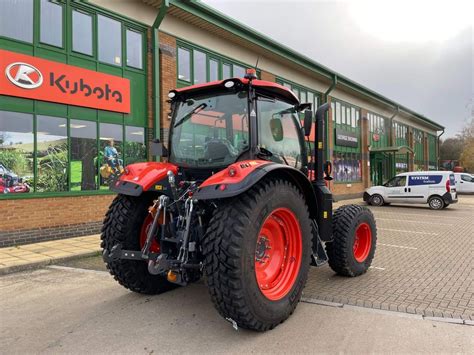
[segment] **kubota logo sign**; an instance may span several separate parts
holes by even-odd
[[[127,79],[43,59],[3,50],[0,50],[0,71],[5,72],[4,76],[0,75],[0,94],[74,105],[126,113],[130,113],[130,83]]]
[[[26,63],[19,62],[15,62],[7,66],[5,73],[8,79],[15,85],[22,88],[27,89],[33,89],[39,87],[43,82],[43,77],[41,73],[38,69],[31,65]]]

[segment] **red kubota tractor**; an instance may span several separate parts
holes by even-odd
[[[260,331],[272,329],[291,315],[300,299],[307,279],[310,266],[320,266],[326,263],[338,274],[351,277],[360,275],[367,271],[374,256],[376,243],[376,226],[372,213],[363,206],[345,205],[332,212],[332,195],[325,183],[330,177],[331,164],[323,161],[325,151],[324,126],[328,105],[324,104],[317,109],[315,126],[310,104],[301,104],[292,91],[278,84],[257,79],[254,70],[249,70],[244,78],[235,78],[177,89],[169,93],[172,112],[168,148],[158,141],[154,141],[152,154],[168,158],[166,162],[137,163],[127,166],[124,172],[110,187],[118,193],[106,215],[102,231],[103,256],[110,272],[121,285],[133,291],[148,294],[158,294],[196,281],[205,276],[212,301],[221,315],[237,326]],[[310,138],[313,125],[316,132],[316,142],[311,149]],[[303,125],[299,119],[300,112],[304,112]]]

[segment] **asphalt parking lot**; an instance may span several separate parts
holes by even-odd
[[[363,276],[351,279],[336,276],[328,266],[311,270],[303,301],[289,320],[272,331],[264,334],[232,329],[231,325],[220,317],[211,304],[203,282],[154,297],[135,294],[119,286],[106,271],[100,256],[70,261],[60,265],[0,277],[0,348],[10,352],[69,353],[122,353],[191,352],[195,353],[224,352],[232,353],[253,352],[355,352],[359,353],[378,352],[469,352],[474,345],[472,334],[474,313],[472,262],[474,196],[461,196],[460,203],[442,211],[432,211],[422,206],[403,206],[371,207],[377,219],[378,232],[378,249],[371,269]],[[452,325],[432,317],[442,317]]]
[[[359,278],[347,278],[336,276],[328,266],[312,270],[304,293],[305,297],[332,302],[430,316],[474,320],[473,244],[474,240],[474,195],[460,195],[458,203],[440,211],[434,211],[423,205],[394,205],[378,207],[370,207],[376,218],[378,231],[378,240],[376,254],[369,272]]]
[[[377,221],[378,239],[376,254],[370,271],[358,278],[347,278],[338,276],[327,266],[312,268],[304,293],[304,299],[308,301],[323,301],[420,315],[430,317],[440,317],[456,319],[474,320],[474,285],[472,256],[474,237],[474,195],[461,195],[458,203],[440,211],[434,211],[423,205],[394,205],[379,207],[369,207],[373,212]],[[63,265],[98,270],[106,270],[100,257],[96,257],[68,262]],[[335,207],[349,202],[364,204],[358,200],[338,202]]]

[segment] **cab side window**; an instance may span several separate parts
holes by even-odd
[[[303,145],[300,141],[301,137],[300,130],[296,120],[296,113],[291,105],[281,101],[275,101],[262,98],[258,101],[258,138],[260,147],[265,149],[272,153],[272,155],[269,160],[284,164],[300,169],[302,168],[302,150]]]
[[[399,177],[395,177],[387,182],[386,185],[386,187],[402,187],[406,185],[406,176],[397,176]]]

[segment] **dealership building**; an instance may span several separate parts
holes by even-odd
[[[366,187],[381,183],[398,172],[417,170],[435,170],[438,166],[438,138],[444,127],[398,103],[381,95],[245,26],[199,2],[164,0],[1,0],[0,6],[0,153],[0,247],[38,241],[99,233],[105,213],[114,196],[108,189],[108,170],[134,162],[152,160],[147,144],[155,137],[167,141],[170,118],[170,109],[167,95],[170,89],[233,77],[240,77],[259,60],[257,74],[261,79],[278,83],[289,88],[304,102],[310,102],[315,107],[325,102],[330,103],[326,136],[329,144],[327,159],[333,162],[333,179],[330,186],[337,199],[360,196]],[[111,158],[115,165],[106,164]]]

